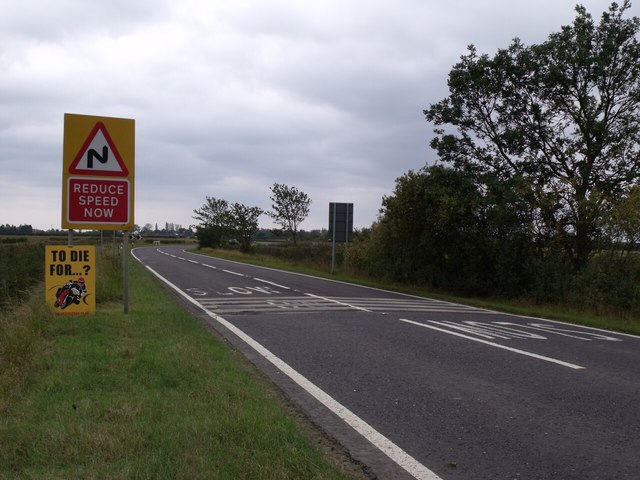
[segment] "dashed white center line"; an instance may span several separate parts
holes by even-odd
[[[272,285],[282,289],[290,290],[290,287],[288,287],[272,282],[255,277],[254,276],[254,280],[264,283]]]
[[[226,273],[232,274],[238,276],[245,276],[244,274],[228,270],[224,269],[222,271]]]

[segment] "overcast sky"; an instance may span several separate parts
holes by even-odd
[[[328,202],[353,202],[355,227],[369,227],[376,219],[383,197],[392,193],[396,177],[434,162],[436,154],[428,147],[433,131],[421,111],[447,96],[446,76],[470,43],[491,56],[517,36],[527,45],[539,43],[574,19],[576,2],[564,0],[387,0],[183,0],[179,1],[147,0],[0,0],[0,224],[30,224],[37,229],[61,228],[63,114],[70,113],[135,119],[136,133],[135,223],[193,225],[193,210],[202,206],[207,195],[270,210],[270,187],[275,181],[299,188],[312,198],[311,213],[300,228],[309,230],[328,227]],[[597,20],[610,1],[588,0],[581,2]],[[259,223],[264,228],[274,227],[266,214]],[[627,14],[640,16],[640,2]]]

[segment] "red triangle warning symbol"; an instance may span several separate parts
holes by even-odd
[[[103,176],[117,176],[124,177],[128,176],[129,172],[108,132],[103,122],[97,122],[91,131],[82,147],[74,159],[69,169],[69,173],[74,174],[81,174]]]

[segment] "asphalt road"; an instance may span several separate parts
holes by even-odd
[[[187,307],[205,319],[260,368],[325,431],[344,445],[354,458],[369,466],[379,478],[460,479],[506,479],[603,480],[640,479],[640,338],[539,319],[515,316],[232,262],[191,253],[178,247],[136,248],[133,254],[177,293]]]

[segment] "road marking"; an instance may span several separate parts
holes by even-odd
[[[264,283],[266,283],[283,289],[290,290],[290,287],[288,287],[272,282],[255,277],[254,276],[254,280]]]
[[[308,293],[305,293],[305,295],[314,298],[323,300],[329,302],[355,309],[367,312],[371,312],[371,311],[363,307],[352,305],[348,303],[342,302],[337,300],[324,297]]]
[[[521,325],[510,322],[493,322],[499,325],[508,325],[517,326],[521,328],[529,328],[557,335],[564,336],[581,340],[586,341],[601,340],[606,341],[621,342],[622,340],[617,338],[605,335],[581,331],[575,329],[565,329],[556,327],[552,325],[534,323],[530,323],[525,325]],[[592,338],[584,338],[585,336]]]
[[[277,296],[277,291],[268,297],[260,296],[246,295],[252,292],[247,290],[245,295],[237,296],[228,296],[224,298],[215,298],[199,299],[199,303],[204,307],[212,310],[220,314],[233,314],[251,312],[294,312],[298,313],[303,310],[307,313],[326,311],[350,311],[354,308],[341,302],[336,302],[319,298],[309,298],[305,296]],[[238,287],[228,287],[234,289],[232,291],[238,293]]]
[[[207,294],[207,292],[196,287],[192,288],[187,288],[186,291],[188,291],[191,295],[198,296],[206,296]]]
[[[222,269],[223,272],[231,274],[238,276],[242,276],[244,277],[245,275],[240,273],[224,269]]]
[[[514,328],[508,328],[504,322],[495,322],[491,323],[471,321],[464,321],[460,323],[449,321],[436,321],[430,320],[429,323],[436,324],[443,327],[462,331],[476,336],[480,336],[489,339],[493,339],[497,338],[504,339],[518,338],[523,339],[529,339],[546,340],[546,337]],[[516,327],[521,327],[521,325],[515,324],[510,324]]]
[[[215,298],[209,298],[205,306],[214,310],[218,313],[242,313],[250,311],[270,312],[277,309],[284,312],[288,310],[297,311],[303,309],[309,312],[334,311],[338,310],[347,311],[353,310],[365,312],[381,312],[385,314],[390,311],[399,310],[403,312],[458,312],[461,310],[442,309],[437,305],[427,301],[419,302],[412,300],[401,301],[391,300],[386,304],[385,299],[344,297],[326,297],[309,294],[302,294],[298,296],[286,296],[269,286],[261,287],[253,287],[228,287],[229,292],[216,292],[221,297]],[[466,332],[481,335],[476,327],[472,333],[471,326]],[[276,284],[271,284],[282,289],[282,291],[286,291],[284,287]],[[491,339],[496,337],[490,337],[486,331],[486,338]],[[268,294],[268,296],[256,295],[261,293]],[[278,295],[277,299],[273,299],[273,295]]]
[[[191,259],[187,259],[188,262],[195,264],[199,264],[200,263],[196,261]]]
[[[215,270],[216,268],[217,270],[217,267],[210,265],[202,263],[204,264],[201,264],[205,267],[210,268]]]
[[[419,462],[359,417],[337,401],[263,346],[234,325],[215,313],[209,311],[190,296],[150,267],[146,265],[146,268],[188,301],[204,311],[209,316],[232,332],[307,392],[345,422],[407,472],[418,480],[443,480],[433,472]]]
[[[403,322],[438,331],[488,345],[493,347],[510,351],[519,354],[546,361],[577,370],[585,369],[585,367],[548,357],[507,346],[481,339],[468,336],[442,328],[406,319],[400,318],[399,320]]]

